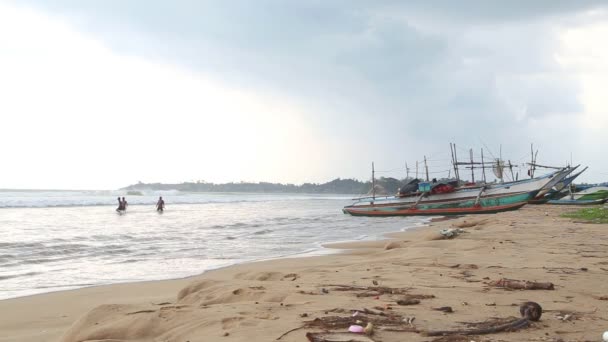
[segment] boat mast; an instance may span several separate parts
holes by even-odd
[[[374,200],[375,198],[375,175],[374,162],[372,162],[372,196]]]
[[[429,179],[429,175],[427,161],[426,156],[424,156],[424,163],[426,175],[426,180],[428,183]]]
[[[473,152],[472,147],[470,150],[471,172],[472,182],[473,183],[475,183],[474,170]]]
[[[457,180],[458,184],[460,182],[458,164],[456,151],[456,147],[455,143],[451,143],[450,145],[451,149],[453,166],[454,166],[455,176]]]
[[[481,152],[482,166],[482,170],[483,182],[486,183],[485,167],[483,153],[483,148],[481,148]]]
[[[530,178],[534,178],[535,163],[534,156],[533,145],[531,142],[531,163],[529,173],[530,174]]]

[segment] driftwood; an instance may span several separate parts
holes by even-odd
[[[384,313],[364,308],[353,310],[349,310],[338,308],[326,311],[326,314],[330,312],[337,313],[349,313],[349,316],[330,316],[320,317],[307,321],[306,320],[302,326],[289,330],[276,339],[281,339],[288,334],[294,331],[305,328],[319,329],[325,331],[338,330],[342,330],[346,329],[359,321],[367,323],[371,323],[375,326],[377,330],[403,331],[412,332],[419,332],[418,330],[404,322],[403,317],[397,314],[388,315]],[[357,315],[353,317],[351,312],[357,312]],[[335,341],[329,339],[317,341]]]
[[[447,335],[449,336],[444,336],[435,338],[430,342],[468,342],[472,341],[470,336],[458,335]],[[481,340],[476,337],[474,341],[480,342],[484,342],[484,340]]]
[[[534,302],[525,302],[520,307],[520,313],[523,317],[519,319],[507,319],[491,322],[474,323],[468,325],[477,325],[479,328],[468,329],[429,331],[423,332],[423,336],[429,336],[468,335],[478,335],[489,334],[507,331],[515,331],[529,326],[531,321],[538,321],[542,314],[542,309],[540,305]]]
[[[420,300],[411,298],[404,298],[406,299],[398,300],[396,303],[399,305],[415,305],[420,303]]]
[[[305,334],[309,342],[374,342],[376,341],[367,336],[362,334],[348,333],[309,333]]]
[[[522,318],[500,325],[490,327],[486,328],[467,330],[436,331],[431,331],[423,332],[423,336],[434,336],[457,335],[479,335],[495,333],[506,331],[515,331],[529,326],[529,320],[525,318]]]
[[[335,288],[332,289],[335,291],[356,291],[375,292],[374,296],[376,295],[391,294],[407,294],[410,288],[394,288],[379,286],[361,286],[339,285],[327,285]],[[364,296],[366,295],[361,295]]]
[[[496,281],[489,282],[488,285],[501,288],[510,289],[538,290],[554,290],[554,284],[550,282],[540,282],[526,281],[503,278]]]

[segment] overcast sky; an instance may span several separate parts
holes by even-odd
[[[410,167],[427,156],[438,177],[448,175],[450,142],[456,142],[460,159],[468,156],[468,148],[474,148],[477,159],[482,147],[486,158],[501,155],[519,165],[530,159],[530,142],[539,150],[538,163],[560,165],[573,161],[590,167],[580,180],[594,182],[608,180],[608,97],[605,92],[608,82],[608,6],[605,1],[261,1],[136,1],[110,0],[0,1],[0,143],[2,147],[0,188],[114,189],[137,182],[226,181],[324,182],[337,177],[368,179],[372,160],[378,169],[395,171],[379,175],[404,177],[406,161]]]

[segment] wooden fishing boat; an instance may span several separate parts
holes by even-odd
[[[546,204],[550,200],[555,200],[560,198],[564,196],[564,192],[567,187],[581,174],[589,167],[585,167],[583,170],[573,175],[567,176],[572,172],[578,167],[578,165],[570,169],[566,169],[562,176],[557,176],[542,189],[537,196],[529,201],[529,204]],[[558,178],[564,178],[560,180]]]
[[[566,167],[562,169],[546,184],[541,188],[539,192],[534,199],[540,199],[553,189],[553,187],[563,182],[569,174],[579,167],[579,165],[572,167]]]
[[[571,194],[571,199],[578,200],[591,200],[608,199],[608,187],[604,186],[594,186],[578,192]]]
[[[550,200],[547,202],[548,204],[561,205],[597,205],[605,203],[608,199],[599,199],[583,200],[562,199],[558,200]]]
[[[357,198],[351,207],[359,206],[390,207],[398,207],[412,205],[417,203],[423,200],[426,203],[439,203],[449,201],[459,201],[474,200],[481,195],[484,198],[492,198],[493,196],[512,195],[520,195],[526,193],[535,192],[535,194],[554,178],[563,172],[563,170],[559,170],[537,178],[503,183],[494,183],[483,185],[468,186],[456,188],[455,191],[447,193],[430,194],[423,192],[416,192],[403,196],[393,196],[379,197],[373,196]]]
[[[447,200],[441,201],[435,200],[423,201],[423,199],[413,204],[408,203],[403,205],[380,204],[354,205],[344,207],[342,212],[356,216],[401,216],[424,215],[454,215],[477,214],[486,214],[518,209],[527,203],[527,201],[535,195],[537,191],[517,193],[515,194],[504,194],[492,195],[481,197],[481,190],[475,199],[468,198]]]
[[[343,210],[344,212],[354,216],[437,216],[479,214],[490,214],[507,211],[516,210],[527,204],[527,202],[520,202],[512,204],[495,206],[489,206],[485,207],[481,206],[475,206],[464,208],[454,207],[456,208],[428,208],[430,209],[406,208],[401,209],[393,208],[386,210],[362,210],[358,208],[351,208],[345,207]]]

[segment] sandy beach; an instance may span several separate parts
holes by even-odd
[[[346,332],[350,324],[374,322],[374,332],[371,336],[353,335],[354,341],[600,341],[603,332],[608,330],[608,244],[605,237],[607,225],[582,223],[559,217],[560,213],[574,208],[529,205],[518,211],[485,216],[472,216],[434,222],[429,226],[407,232],[391,234],[386,241],[335,244],[327,247],[344,249],[344,253],[317,257],[280,259],[232,266],[185,279],[101,286],[0,301],[0,341],[191,341],[282,341],[307,341],[306,334],[325,331]],[[518,331],[472,336],[424,336],[433,331],[447,331],[494,327],[520,318],[520,303],[528,301],[539,303],[544,310],[541,319]],[[553,289],[507,289],[501,278],[552,284]],[[451,239],[442,239],[438,231],[445,228],[463,229],[462,233]],[[326,337],[326,341],[349,341],[336,336]]]

